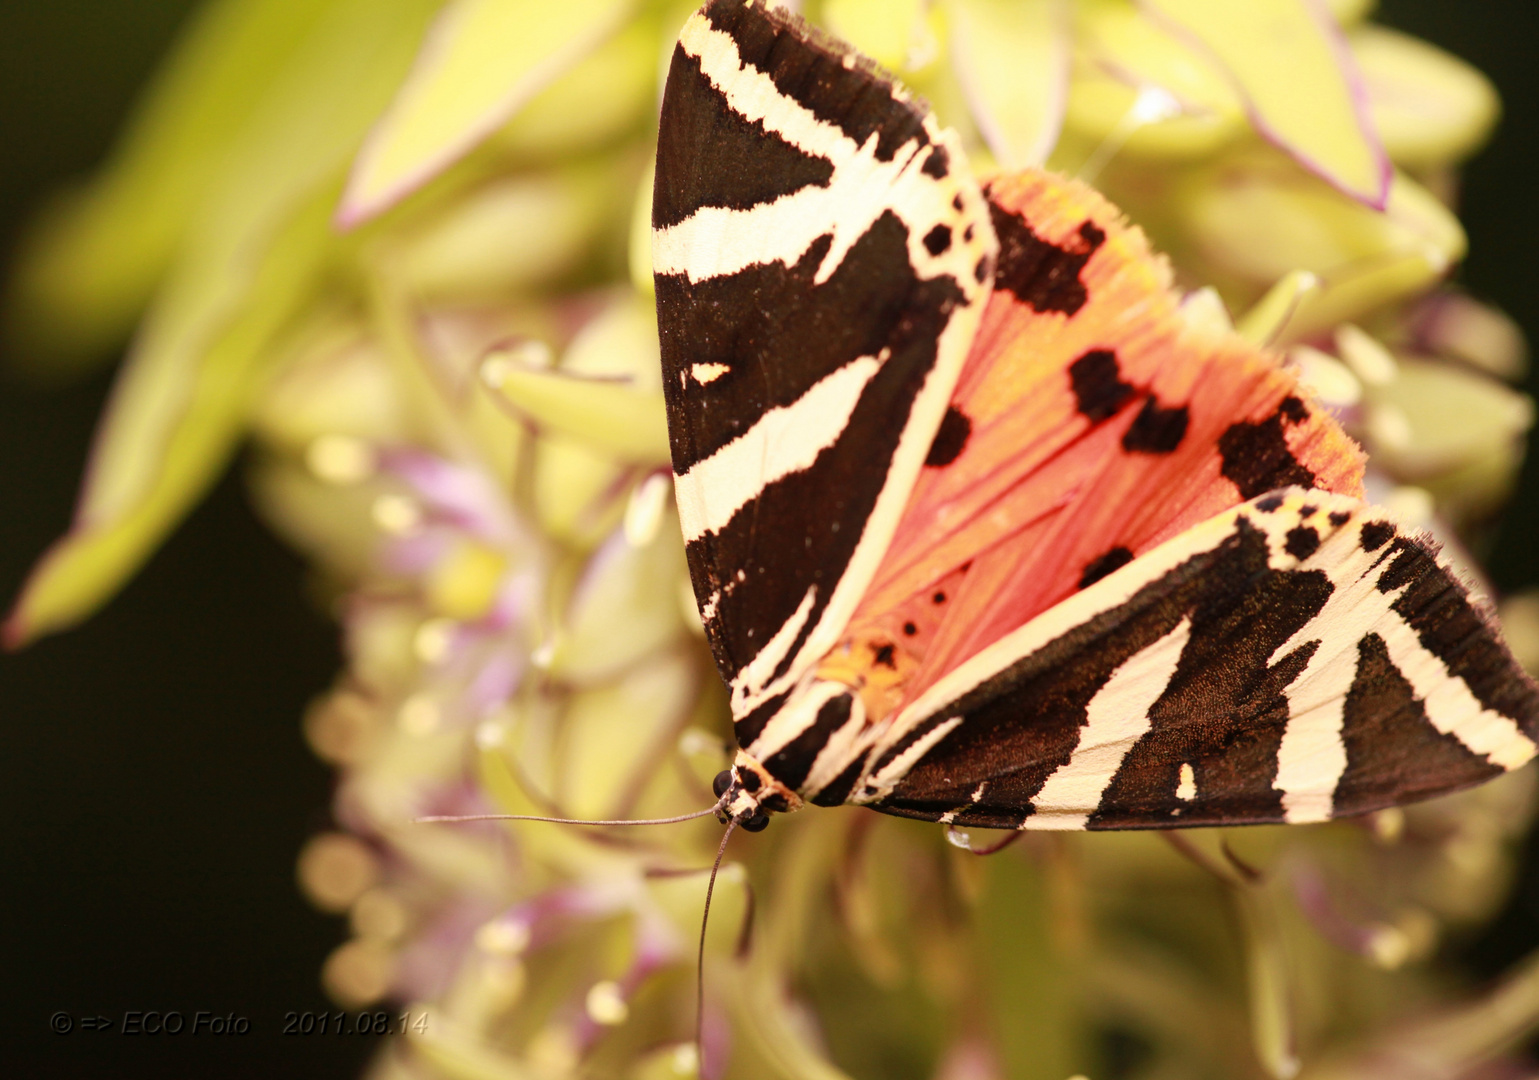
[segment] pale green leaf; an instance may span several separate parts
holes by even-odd
[[[1318,289],[1320,280],[1309,271],[1293,271],[1282,276],[1272,288],[1240,318],[1236,328],[1241,337],[1258,346],[1266,347],[1282,341],[1292,319],[1304,297]]]
[[[348,155],[404,70],[432,5],[430,0],[338,0],[268,85],[188,224],[173,267],[150,311],[104,418],[72,532],[52,548],[30,579],[6,629],[13,644],[84,618],[118,588],[220,473],[242,429],[255,373],[301,302],[335,240],[320,207],[333,193]]]
[[[1293,342],[1411,296],[1439,280],[1465,252],[1466,240],[1457,218],[1430,193],[1402,174],[1395,174],[1384,211],[1374,210],[1293,167],[1272,150],[1233,158],[1188,179],[1180,193],[1164,202],[1175,215],[1175,227],[1201,259],[1202,273],[1231,295],[1259,297],[1260,291],[1297,270],[1315,276],[1319,288],[1300,293],[1283,338]]]
[[[589,250],[596,235],[611,220],[617,200],[630,192],[628,172],[605,160],[596,167],[581,166],[517,175],[489,183],[467,192],[426,221],[392,235],[393,262],[401,284],[416,300],[502,299],[511,293],[535,287],[568,270]]]
[[[222,0],[199,11],[138,106],[103,174],[50,209],[35,229],[20,260],[14,285],[12,325],[25,336],[27,346],[56,361],[79,362],[107,359],[109,346],[126,333],[168,265],[196,207],[220,174],[224,157],[261,104],[263,91],[338,0]]]
[[[1146,11],[1226,73],[1243,96],[1257,131],[1292,154],[1301,164],[1364,203],[1381,209],[1388,197],[1390,166],[1368,112],[1362,77],[1333,18],[1311,0],[1141,0]]]
[[[74,525],[36,566],[5,626],[6,642],[14,647],[85,618],[119,588],[225,467],[243,429],[249,398],[265,361],[274,357],[273,342],[304,298],[325,260],[329,192],[318,195],[278,233],[243,283],[230,265],[211,269],[195,263],[168,284],[149,327],[119,381],[97,439]]]
[[[629,380],[597,379],[510,365],[494,369],[497,392],[517,411],[542,426],[570,435],[618,458],[642,464],[661,464],[669,459],[669,448],[661,390],[638,389]]]
[[[1208,157],[1245,128],[1243,104],[1234,87],[1219,72],[1124,0],[1082,0],[1074,6],[1074,41],[1078,57],[1073,76],[1065,120],[1067,142],[1082,144],[1065,148],[1104,161],[1117,154],[1165,158]],[[1085,175],[1075,159],[1075,171]]]
[[[1067,98],[1069,63],[1069,15],[1065,0],[951,0],[953,64],[981,133],[1000,165],[1008,171],[1043,164],[1057,139]]]
[[[660,465],[670,460],[662,388],[658,377],[660,358],[655,319],[649,304],[632,299],[615,305],[585,328],[567,351],[558,370],[522,361],[518,348],[489,356],[482,367],[483,380],[515,411],[547,429],[573,437],[622,460],[647,465]]]
[[[677,581],[684,570],[677,520],[671,514],[645,546],[636,547],[617,531],[587,563],[563,617],[550,664],[551,674],[575,685],[593,685],[607,680],[675,638],[681,628],[682,612],[674,599]]]
[[[564,0],[559,4],[536,0],[456,0],[440,14],[400,91],[371,133],[355,164],[337,217],[346,226],[354,226],[381,211],[443,169],[503,123],[526,101],[589,53],[623,24],[635,0]]]
[[[1495,88],[1479,70],[1425,42],[1382,27],[1366,25],[1353,32],[1349,41],[1366,83],[1371,114],[1391,158],[1405,167],[1429,167],[1461,160],[1477,149],[1488,137],[1501,109]]]

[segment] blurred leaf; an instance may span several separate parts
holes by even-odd
[[[1057,139],[1068,94],[1069,50],[1069,16],[1065,0],[951,0],[953,65],[983,136],[1002,168],[1010,170],[1043,164]]]
[[[217,0],[195,14],[122,133],[108,167],[93,182],[59,200],[34,227],[20,261],[13,287],[11,325],[19,330],[29,351],[42,351],[50,362],[72,364],[107,360],[109,347],[126,334],[171,261],[197,207],[222,173],[226,154],[261,107],[265,90],[341,0]]]
[[[589,561],[569,603],[550,667],[553,676],[582,687],[614,678],[622,669],[667,644],[681,629],[681,607],[675,602],[677,577],[682,571],[682,550],[678,542],[676,522],[671,517],[647,546],[637,548],[617,532]]]
[[[649,465],[665,464],[670,456],[662,390],[659,379],[660,363],[656,324],[650,304],[625,302],[616,304],[588,324],[569,347],[558,370],[521,363],[519,348],[489,356],[482,367],[483,380],[511,407],[539,425],[582,440],[625,461]]]
[[[572,269],[612,217],[617,195],[629,191],[627,171],[606,160],[598,166],[581,165],[498,178],[458,197],[421,225],[395,233],[397,280],[414,300],[504,298],[510,292],[537,287]]]
[[[1372,207],[1383,208],[1388,196],[1391,168],[1369,116],[1362,78],[1335,22],[1309,0],[1142,0],[1145,9],[1226,72],[1245,98],[1256,129],[1335,186]]]
[[[1247,128],[1242,103],[1231,82],[1125,0],[1081,0],[1074,7],[1074,35],[1077,57],[1065,119],[1066,134],[1076,135],[1068,149],[1077,153],[1073,166],[1077,172],[1084,154],[1104,158],[1117,154],[1175,159],[1211,156]]]
[[[1427,167],[1461,161],[1486,141],[1500,113],[1500,102],[1494,87],[1482,73],[1455,57],[1425,42],[1383,27],[1366,25],[1351,33],[1351,48],[1364,77],[1372,119],[1390,156],[1404,167]]]
[[[276,335],[308,297],[334,239],[323,211],[350,149],[404,67],[431,0],[339,0],[265,89],[263,101],[225,155],[223,169],[188,228],[174,265],[145,321],[102,421],[73,527],[36,568],[6,626],[6,641],[13,646],[71,624],[92,612],[123,583],[220,473],[242,429],[256,371],[269,356]]]
[[[12,648],[81,620],[112,595],[223,470],[242,431],[250,395],[263,362],[272,358],[271,342],[306,296],[324,262],[329,192],[316,198],[284,227],[255,266],[225,265],[225,274],[189,272],[171,282],[116,387],[96,440],[72,530],[48,551],[33,572],[5,626],[5,643]]]
[[[564,0],[556,4],[535,0],[454,0],[436,20],[406,82],[371,133],[355,164],[338,213],[338,221],[349,228],[377,214],[432,177],[508,119],[522,105],[616,31],[633,8],[633,0]]]
[[[1080,1025],[1082,1014],[1076,1006],[1078,978],[1061,941],[1062,929],[1054,918],[1042,867],[1014,851],[987,858],[987,886],[973,916],[982,998],[989,1010],[988,1028],[1007,1075],[1020,1080],[1058,1080],[1075,1075],[1083,1066]]]
[[[44,223],[19,273],[15,302],[23,332],[39,343],[87,359],[122,334],[176,260],[207,258],[211,244],[233,253],[252,241],[261,245],[296,204],[341,168],[399,80],[436,0],[226,0],[201,20],[133,126],[109,172],[85,195]]]
[[[1430,193],[1401,173],[1395,175],[1384,212],[1371,209],[1294,168],[1274,152],[1233,157],[1187,178],[1185,191],[1154,211],[1176,214],[1175,233],[1191,249],[1186,257],[1202,259],[1201,274],[1225,288],[1259,297],[1260,289],[1295,271],[1307,271],[1317,277],[1320,288],[1303,293],[1285,331],[1288,340],[1298,340],[1403,299],[1435,283],[1465,254],[1466,240],[1458,219]]]

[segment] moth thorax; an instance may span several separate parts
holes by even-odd
[[[723,820],[735,820],[748,831],[758,831],[767,825],[769,813],[799,810],[804,803],[799,795],[778,780],[755,758],[740,750],[731,769],[719,774],[713,786],[717,795],[726,798],[719,813]]]

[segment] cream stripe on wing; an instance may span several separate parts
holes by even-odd
[[[1191,618],[1184,618],[1172,631],[1124,661],[1089,702],[1079,741],[1069,761],[1052,773],[1032,801],[1035,813],[1025,818],[1022,829],[1063,830],[1084,828],[1129,751],[1150,729],[1149,711],[1162,695],[1174,675],[1191,631]]]
[[[888,355],[885,349],[880,357],[859,357],[822,378],[791,404],[766,411],[751,428],[675,479],[683,537],[687,543],[723,528],[741,508],[753,501],[768,484],[811,467],[821,452],[837,443],[868,383],[880,369]]]
[[[1451,674],[1441,659],[1423,647],[1416,633],[1393,610],[1384,625],[1376,628],[1384,641],[1390,659],[1422,702],[1429,722],[1442,733],[1452,735],[1473,753],[1483,755],[1493,764],[1509,770],[1519,767],[1534,758],[1536,746],[1510,718],[1482,707],[1464,682]]]
[[[724,97],[729,107],[750,122],[757,122],[803,152],[828,160],[835,167],[827,186],[810,186],[743,210],[704,206],[685,220],[653,233],[653,266],[656,273],[686,275],[693,282],[736,273],[752,265],[776,262],[793,266],[820,236],[830,235],[833,242],[814,279],[817,284],[827,280],[874,221],[901,199],[872,197],[872,193],[900,187],[922,147],[917,138],[902,146],[887,162],[876,159],[880,136],[874,132],[859,146],[836,125],[819,120],[810,110],[779,90],[768,75],[742,61],[734,40],[697,14],[686,27],[679,41],[688,54],[698,59],[703,74]]]

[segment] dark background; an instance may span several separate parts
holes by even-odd
[[[6,977],[0,1040],[11,1076],[357,1076],[374,1046],[366,1041],[281,1037],[284,1011],[329,1008],[318,986],[319,967],[346,927],[310,909],[294,887],[294,857],[307,836],[328,824],[329,772],[307,752],[298,725],[304,703],[327,684],[338,663],[334,629],[304,602],[301,565],[254,521],[237,478],[227,478],[120,596],[85,626],[0,660],[0,811],[8,825],[0,835],[0,969]],[[91,171],[195,0],[51,0],[0,4],[0,253],[11,251],[20,225],[48,190]],[[1531,0],[1384,0],[1379,19],[1435,42],[1484,69],[1501,90],[1507,114],[1493,144],[1469,166],[1462,211],[1473,253],[1459,275],[1470,291],[1503,307],[1539,342],[1539,114],[1539,17]],[[64,388],[41,389],[2,371],[0,382],[0,603],[9,604],[35,557],[66,528],[93,426],[110,383],[106,372]],[[127,1009],[233,1012],[250,1018],[251,1033],[222,1039],[48,1031],[52,1012],[119,1017]],[[1478,976],[1493,975],[1539,944],[1539,860],[1531,851],[1527,873],[1503,915],[1462,953]],[[1519,498],[1505,521],[1489,568],[1506,591],[1539,583],[1539,465],[1529,463]]]

